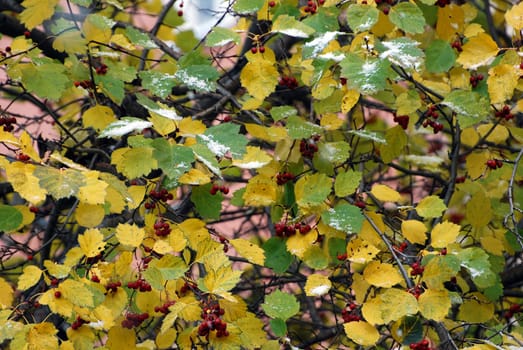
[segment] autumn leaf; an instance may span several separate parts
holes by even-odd
[[[50,18],[54,13],[54,7],[58,4],[59,0],[24,0],[21,5],[25,8],[20,15],[20,19],[25,25],[29,30],[41,24],[46,20]]]
[[[420,201],[416,207],[416,212],[421,216],[427,218],[432,218],[440,216],[442,212],[446,210],[447,208],[442,199],[436,196],[432,195],[424,198]]]
[[[379,287],[390,288],[396,284],[400,283],[403,279],[397,270],[393,265],[386,263],[382,263],[375,261],[371,261],[366,267],[363,273],[365,280],[370,284]]]
[[[380,337],[378,330],[373,326],[367,322],[363,321],[352,321],[354,322],[345,323],[344,326],[345,334],[352,340],[359,345],[368,346],[376,344]]]
[[[22,290],[26,290],[31,287],[35,285],[40,279],[42,275],[42,271],[37,267],[33,265],[29,265],[24,268],[23,271],[22,275],[19,277],[18,282],[17,289]]]
[[[416,220],[404,220],[401,224],[401,230],[404,237],[408,240],[413,243],[420,244],[424,244],[427,238],[427,228],[423,222]]]
[[[245,258],[249,261],[255,264],[263,266],[265,259],[265,255],[263,249],[256,245],[244,239],[236,239],[228,241],[239,254]]]
[[[103,250],[105,246],[104,237],[102,233],[97,229],[89,229],[83,234],[78,236],[78,241],[82,250],[87,258],[91,258],[99,254]]]
[[[466,69],[475,69],[481,66],[490,64],[499,51],[498,47],[494,40],[487,33],[479,33],[479,34],[469,39],[465,45],[463,45],[463,49],[456,62],[459,63]]]
[[[134,224],[119,224],[116,228],[116,237],[121,244],[127,247],[134,248],[138,247],[142,242],[145,236],[145,232],[143,228],[140,228]]]
[[[418,299],[418,303],[420,312],[425,318],[430,319],[437,321],[442,321],[447,315],[451,306],[451,300],[449,297],[448,291],[446,289],[438,290],[429,289],[423,292]]]
[[[437,224],[433,229],[431,233],[431,243],[434,248],[444,248],[450,244],[455,242],[455,241],[458,236],[462,226],[446,221]]]
[[[313,274],[307,277],[307,281],[305,285],[305,291],[307,296],[321,296],[327,294],[330,289],[332,284],[328,277],[323,275],[317,274]]]

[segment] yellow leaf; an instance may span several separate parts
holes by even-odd
[[[145,230],[133,224],[123,224],[119,223],[116,229],[116,237],[122,245],[134,248],[138,247],[142,242],[145,236]]]
[[[495,255],[502,256],[504,251],[506,251],[504,244],[505,241],[496,237],[490,236],[482,236],[480,239],[481,246],[489,253]]]
[[[162,116],[156,113],[150,113],[151,115],[148,119],[149,121],[153,123],[153,127],[160,135],[165,136],[173,132],[177,129],[177,126],[176,121],[173,120]]]
[[[449,73],[450,73],[451,85],[452,89],[462,89],[466,90],[470,88],[470,79],[471,75],[469,71],[460,66],[456,66],[451,69]]]
[[[477,131],[480,136],[483,137],[487,136],[486,141],[494,143],[499,143],[499,144],[503,143],[508,139],[510,135],[508,129],[504,126],[499,124],[495,125],[491,123],[486,124],[482,124],[478,126]]]
[[[90,108],[85,111],[82,116],[82,120],[84,127],[88,128],[91,127],[98,131],[105,129],[108,125],[116,121],[115,113],[110,107],[102,105],[97,105]]]
[[[486,167],[486,161],[490,159],[490,154],[486,151],[481,151],[479,152],[474,152],[468,155],[466,159],[466,168],[469,175],[471,179],[475,180],[481,177],[485,173]]]
[[[62,298],[68,299],[72,304],[77,305],[83,307],[94,307],[93,293],[88,289],[84,283],[70,279],[67,279],[59,285],[59,290],[62,294]]]
[[[184,174],[179,178],[179,182],[183,184],[198,185],[203,185],[209,183],[211,180],[210,176],[200,170],[193,168],[191,168],[188,172]]]
[[[448,6],[438,8],[436,31],[439,38],[443,40],[450,41],[454,39],[457,33],[463,32],[464,23],[465,21],[464,17],[465,17],[464,11],[462,7],[453,3]]]
[[[241,73],[240,78],[242,86],[246,88],[249,94],[258,100],[263,100],[274,91],[279,79],[279,74],[275,64],[274,54],[271,49],[267,49],[263,55],[250,53],[246,54],[248,61]]]
[[[23,271],[22,275],[20,275],[18,282],[17,289],[24,291],[25,290],[35,285],[40,279],[42,275],[42,271],[37,267],[33,265],[29,265],[24,268]]]
[[[421,106],[421,101],[418,94],[415,90],[409,90],[398,95],[396,102],[396,109],[397,107],[396,115],[407,115],[416,112]]]
[[[246,189],[242,197],[244,199],[245,205],[250,206],[268,206],[275,203],[277,198],[277,187],[275,182],[272,178],[265,176],[261,175],[257,175],[250,179],[246,187]]]
[[[65,278],[68,276],[71,271],[71,265],[61,264],[54,262],[50,260],[45,260],[44,262],[44,266],[47,270],[47,273],[52,276],[60,279]]]
[[[128,201],[127,205],[128,205],[129,209],[136,209],[140,204],[143,200],[145,195],[146,190],[146,186],[131,186],[127,188],[127,191],[129,195],[132,199],[132,201]]]
[[[270,162],[273,158],[264,151],[258,147],[252,146],[246,146],[246,153],[241,160],[235,159],[232,161],[232,165],[236,166],[243,169],[256,169],[262,167]]]
[[[472,23],[466,26],[463,35],[467,38],[473,37],[484,31],[483,27],[478,23]]]
[[[492,217],[492,210],[489,197],[488,198],[483,190],[478,190],[466,204],[466,217],[472,226],[476,228],[481,228],[487,225],[490,221]]]
[[[440,290],[444,288],[444,283],[448,281],[451,278],[456,275],[457,271],[452,266],[447,263],[445,256],[440,256],[438,255],[429,260],[429,261],[425,267],[423,275],[422,280],[426,285],[430,289]]]
[[[438,290],[428,289],[423,293],[419,296],[418,301],[420,312],[425,318],[437,321],[442,321],[446,317],[451,306],[451,299],[447,290],[446,289]]]
[[[21,152],[27,155],[33,160],[36,162],[40,162],[41,160],[38,153],[34,148],[33,145],[33,141],[30,135],[24,130],[20,136],[20,144]]]
[[[358,236],[364,240],[371,243],[379,249],[385,248],[385,244],[374,228],[370,224],[368,220],[365,220],[363,223],[362,228],[359,233]],[[387,232],[387,227],[383,220],[383,215],[375,212],[369,212],[368,215],[369,217],[374,223],[381,232]]]
[[[41,24],[48,19],[54,14],[55,10],[55,6],[58,4],[59,0],[24,0],[21,5],[25,8],[20,14],[20,20],[29,30]]]
[[[78,30],[72,30],[70,29],[64,32],[63,32],[56,37],[52,44],[53,48],[58,51],[65,52],[69,54],[74,54],[85,53],[87,46],[87,41],[82,37],[82,33]]]
[[[497,54],[499,50],[497,45],[493,39],[487,33],[479,33],[477,36],[470,38],[468,42],[463,46],[463,50],[457,60],[465,69],[475,69],[481,66],[490,64]]]
[[[12,207],[14,207],[22,214],[23,218],[20,227],[21,228],[32,223],[33,222],[35,218],[35,214],[29,210],[31,209],[25,205],[16,205]]]
[[[398,320],[407,315],[414,315],[419,311],[417,300],[411,293],[395,288],[386,289],[386,290],[374,298],[368,300],[363,304],[362,311],[363,317],[371,324],[388,324],[389,322]]]
[[[134,330],[121,327],[122,326],[113,326],[109,331],[107,335],[108,337],[106,345],[109,350],[136,349],[136,335]]]
[[[427,229],[424,223],[420,221],[416,220],[403,220],[401,226],[401,230],[404,237],[412,243],[421,244],[425,243],[427,237],[426,233]]]
[[[344,123],[345,122],[343,118],[340,118],[339,114],[335,113],[327,113],[321,117],[320,124],[325,130],[330,131],[339,129]],[[342,107],[343,109],[343,104]]]
[[[277,125],[273,125],[269,127],[262,126],[255,124],[249,123],[245,125],[248,133],[252,136],[258,139],[270,142],[277,142],[286,138],[287,136],[287,131],[284,127]]]
[[[374,286],[379,287],[390,288],[396,284],[400,283],[403,279],[402,277],[395,267],[391,264],[385,263],[381,263],[377,261],[371,261],[366,267],[363,273],[363,276],[367,282]]]
[[[461,134],[461,143],[467,146],[472,147],[476,145],[480,138],[478,133],[477,132],[473,127],[469,127],[464,129]]]
[[[372,244],[357,236],[350,241],[349,241],[346,248],[348,260],[355,263],[361,264],[369,262],[381,251]]]
[[[515,5],[509,10],[505,13],[505,19],[507,23],[508,24],[514,28],[514,30],[519,31],[519,30],[523,29],[523,3],[520,2],[519,4]]]
[[[70,317],[73,312],[73,304],[66,298],[59,297],[59,298],[55,297],[55,292],[58,291],[54,288],[52,288],[43,293],[38,301],[43,305],[48,305],[50,309],[53,313],[57,313],[66,317]]]
[[[389,187],[390,186],[379,184],[377,184],[373,186],[371,190],[371,194],[381,201],[399,202],[401,199],[401,195],[396,191]]]
[[[87,229],[84,234],[78,236],[78,240],[80,247],[87,258],[95,257],[104,249],[106,244],[104,241],[104,235],[97,229]]]
[[[425,218],[432,218],[439,217],[447,208],[442,199],[435,195],[434,195],[423,198],[416,207],[416,212],[421,216]]]
[[[90,228],[97,226],[102,222],[105,215],[105,211],[102,205],[93,205],[80,202],[75,212],[75,217],[78,224],[82,226]]]
[[[363,321],[354,321],[344,324],[344,329],[347,336],[356,343],[363,346],[370,346],[376,344],[380,337],[380,335],[376,328],[367,322]]]
[[[156,241],[155,242],[152,248],[154,252],[155,252],[162,255],[170,253],[174,250],[173,249],[168,241],[160,239]]]
[[[11,54],[15,54],[27,51],[33,46],[33,44],[32,40],[29,40],[24,37],[17,37],[12,40],[10,47],[11,47]]]
[[[498,104],[503,103],[507,100],[511,99],[518,82],[520,75],[518,66],[517,68],[512,65],[506,64],[500,64],[488,70],[489,76],[487,80],[488,90],[490,98],[492,104]]]
[[[47,322],[41,322],[43,323],[34,324],[30,325],[30,328],[26,336],[27,343],[26,345],[28,349],[49,350],[54,350],[58,348],[58,338],[55,336],[58,331],[55,327],[53,323]]]
[[[297,256],[301,259],[303,259],[305,253],[309,248],[317,239],[317,234],[316,230],[310,230],[307,234],[303,235],[299,234],[296,234],[288,238],[286,243],[287,249],[289,252]]]
[[[158,333],[155,340],[155,344],[161,349],[167,349],[171,347],[174,343],[178,334],[175,328],[173,327],[174,328],[169,328],[169,329],[162,333]]]
[[[240,338],[243,344],[249,344],[249,347],[254,348],[259,348],[263,346],[267,341],[267,335],[263,329],[264,325],[262,321],[258,317],[251,313],[247,313],[247,316],[239,319],[233,323],[240,329]],[[224,314],[227,315],[227,310]]]
[[[31,164],[27,164],[20,162],[14,162],[9,164],[5,167],[8,178],[15,191],[19,193],[22,198],[33,204],[39,204],[45,200],[47,192],[40,187],[38,178],[33,175],[35,168],[35,166]]]
[[[478,292],[473,292],[464,300],[459,309],[457,318],[462,321],[474,323],[484,323],[490,320],[494,315],[494,303],[490,302],[485,296]]]
[[[313,274],[308,276],[305,286],[305,291],[307,296],[311,296],[315,297],[324,295],[328,293],[332,285],[328,277],[323,275],[317,274]]]
[[[13,288],[12,287],[6,280],[1,277],[0,278],[0,289],[3,293],[0,293],[0,309],[4,309],[9,308],[11,307],[14,300]]]
[[[112,21],[102,15],[94,14],[90,14],[85,18],[83,23],[82,30],[86,40],[90,42],[91,41],[102,42],[100,43],[108,44],[111,38],[112,32],[111,28],[112,26]]]
[[[203,124],[203,122],[199,120],[193,120],[191,117],[187,117],[182,119],[182,120],[178,122],[178,126],[179,132],[177,133],[181,136],[194,136],[199,134],[203,134],[205,132],[206,128],[205,124]]]
[[[351,109],[356,105],[359,100],[360,96],[360,93],[356,90],[352,89],[348,89],[346,93],[344,95],[342,99],[341,110],[343,114],[350,112]]]
[[[241,256],[247,259],[251,263],[263,266],[265,261],[265,254],[263,249],[256,245],[244,239],[235,239],[228,241],[234,248],[238,253]]]
[[[118,33],[111,36],[111,43],[119,46],[127,50],[135,50],[135,46],[127,39],[127,37],[122,34]]]
[[[312,93],[312,97],[319,100],[325,99],[332,95],[334,91],[338,86],[338,81],[334,80],[330,75],[323,75],[317,83],[313,85]],[[350,103],[350,101],[347,102]]]
[[[221,296],[226,299],[230,299],[234,297],[227,291],[229,291],[236,286],[236,284],[240,281],[240,277],[243,271],[234,271],[231,266],[225,266],[215,269],[211,269],[203,279],[202,284],[199,284],[200,288],[206,292],[214,294]]]
[[[450,244],[455,242],[458,236],[461,229],[461,226],[448,221],[446,221],[437,224],[433,229],[431,235],[431,245],[435,248],[445,248]]]

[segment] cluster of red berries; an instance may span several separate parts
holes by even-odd
[[[131,289],[138,290],[141,292],[145,292],[152,291],[152,288],[150,284],[146,281],[142,279],[137,279],[136,281],[132,281],[127,283],[127,287]]]
[[[423,339],[422,341],[415,343],[411,343],[409,346],[410,349],[415,350],[428,350],[430,349],[429,345],[429,341],[427,339]]]
[[[82,81],[75,81],[74,84],[75,87],[81,87],[85,89],[93,89],[94,87],[94,85],[92,81],[90,80],[84,80]]]
[[[279,80],[279,85],[290,89],[294,89],[298,87],[298,82],[296,78],[292,76],[281,76]]]
[[[337,256],[337,260],[342,261],[348,260],[347,259],[348,255],[345,251],[345,253],[338,253]]]
[[[288,224],[281,222],[274,225],[275,229],[275,233],[277,237],[290,237],[296,234],[296,231],[299,231],[301,235],[302,234],[307,234],[310,230],[311,232],[311,226],[308,224],[294,223],[296,224]]]
[[[495,117],[498,118],[503,118],[508,121],[509,120],[515,117],[512,114],[509,106],[508,105],[504,105],[501,109],[495,112]]]
[[[513,317],[513,315],[522,311],[521,305],[519,304],[512,304],[506,312],[505,311],[504,317],[507,319],[509,319]]]
[[[304,12],[312,14],[314,14],[317,12],[318,6],[324,5],[326,0],[318,0],[316,1],[310,0],[307,2],[307,6],[304,8]]]
[[[283,185],[286,183],[295,179],[295,177],[292,173],[288,172],[281,172],[277,174],[276,179],[278,185]]]
[[[480,81],[482,81],[484,78],[483,74],[472,74],[469,79],[470,83],[473,88],[476,88]]]
[[[17,160],[24,162],[26,162],[30,160],[30,156],[26,154],[22,153],[18,153],[17,156]]]
[[[160,237],[164,237],[170,234],[171,232],[170,224],[162,219],[158,220],[153,226],[153,227],[155,230],[155,234]]]
[[[403,242],[398,246],[396,246],[393,248],[399,252],[404,252],[407,247],[408,247],[408,243],[404,241],[405,242]]]
[[[300,152],[302,156],[307,158],[312,159],[314,155],[318,150],[317,142],[319,141],[320,137],[320,135],[313,135],[311,139],[305,140],[307,139],[302,139],[300,143]]]
[[[179,293],[180,295],[184,295],[189,291],[197,288],[197,286],[191,283],[187,282],[185,282],[180,289]]]
[[[182,9],[184,5],[183,0],[179,5],[179,11],[178,9],[177,14],[179,17],[183,16],[183,11]]]
[[[349,303],[345,308],[343,308],[341,313],[345,324],[346,323],[347,323],[355,321],[360,321],[362,317],[357,314],[357,304],[353,302]]]
[[[126,318],[121,322],[122,327],[129,329],[140,326],[142,322],[149,318],[149,314],[146,312],[141,314],[135,313],[128,313],[126,314]]]
[[[224,316],[225,310],[220,307],[218,303],[214,303],[204,307],[201,316],[203,321],[198,328],[198,335],[204,337],[208,337],[210,332],[216,330],[216,337],[226,337],[230,334],[227,330],[227,323],[219,317]]]
[[[29,210],[31,213],[35,213],[35,214],[39,212],[39,208],[35,206],[31,205],[29,208]]]
[[[404,115],[398,116],[394,114],[393,119],[393,121],[397,123],[405,130],[406,130],[408,126],[409,120],[410,119],[408,115]]]
[[[463,51],[462,44],[461,40],[457,39],[459,40],[456,40],[451,43],[451,47],[455,49],[459,52],[461,52]]]
[[[118,287],[121,287],[122,283],[119,281],[115,282],[109,282],[105,287],[108,292],[113,292],[113,293],[117,291]]]
[[[102,63],[97,67],[95,69],[96,74],[101,75],[105,75],[107,73],[108,67],[106,64]]]
[[[410,276],[415,276],[422,275],[424,271],[424,268],[418,260],[410,265],[412,269],[410,273],[412,275]]]
[[[175,303],[175,302],[176,301],[172,300],[164,303],[163,305],[159,306],[155,306],[154,311],[157,312],[161,313],[166,314],[169,312],[169,307]]]
[[[229,193],[229,189],[227,186],[223,185],[214,184],[211,186],[210,193],[212,195],[214,195],[218,193],[216,192],[220,192],[224,194],[228,194]]]
[[[91,277],[91,281],[96,283],[100,283],[101,280],[100,279],[97,275],[93,274]]]
[[[84,320],[79,316],[77,316],[76,320],[71,324],[71,328],[74,330],[76,330],[82,326],[84,324],[88,323],[88,321]]]
[[[408,289],[408,292],[412,294],[417,299],[418,299],[420,295],[424,292],[424,290],[420,285],[416,285],[415,287]]]
[[[490,169],[494,170],[502,167],[503,165],[503,164],[502,160],[498,159],[490,159],[486,161],[486,166]]]
[[[264,53],[266,49],[264,49],[266,48],[262,45],[258,46],[253,46],[251,49],[251,53],[255,54],[258,53],[258,52],[263,54]]]
[[[0,118],[0,126],[3,126],[3,130],[7,132],[10,132],[14,130],[14,126],[13,125],[17,122],[15,117],[3,117],[5,118]]]
[[[155,206],[155,202],[157,201],[166,202],[169,200],[175,199],[174,198],[173,194],[168,192],[167,190],[163,188],[158,191],[154,189],[150,191],[149,196],[152,200],[150,202],[146,202],[144,206],[145,206],[146,209],[153,209]]]
[[[449,0],[437,0],[436,5],[442,8],[445,7],[445,6],[450,4],[452,2]]]
[[[438,132],[443,130],[444,127],[443,124],[436,121],[439,117],[439,114],[435,105],[430,105],[425,113],[426,118],[423,123],[423,127],[427,127],[429,126],[433,128],[433,130],[434,134],[439,133]]]

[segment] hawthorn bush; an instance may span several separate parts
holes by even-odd
[[[523,82],[522,45],[523,5],[507,1],[247,0],[224,2],[223,12],[216,12],[216,25],[199,41],[184,25],[184,1],[72,0],[0,0],[0,32],[10,38],[2,51],[1,157],[0,254],[0,347],[7,349],[276,349],[283,348],[470,349],[519,349],[523,346],[522,311],[523,294],[522,231]],[[234,28],[218,27],[227,14],[238,19]]]

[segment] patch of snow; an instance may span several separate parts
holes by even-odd
[[[334,31],[332,32],[327,32],[311,41],[306,43],[304,46],[305,48],[309,48],[309,47],[313,48],[312,52],[310,53],[310,57],[313,57],[318,55],[329,43],[331,41],[336,37],[336,35],[340,34],[342,32]]]
[[[423,61],[422,57],[414,56],[408,54],[404,51],[409,48],[415,48],[418,44],[413,42],[393,41],[387,41],[381,43],[388,49],[381,53],[379,57],[383,59],[388,58],[390,62],[398,65],[404,68],[414,68],[417,72],[420,68]]]
[[[309,36],[310,35],[301,30],[294,28],[284,28],[276,30],[276,31],[293,37],[304,38],[308,38]]]
[[[224,156],[230,149],[230,148],[225,145],[222,144],[215,140],[214,139],[212,135],[205,135],[201,134],[203,135],[198,135],[199,139],[200,137],[204,143],[209,149],[214,154],[220,157]]]
[[[122,119],[112,123],[104,130],[100,134],[99,138],[108,137],[121,136],[133,131],[142,130],[150,127],[153,125],[151,122],[142,120],[135,118],[122,118]]]
[[[314,287],[310,290],[310,294],[314,295],[315,296],[321,296],[325,294],[330,290],[330,286],[326,285],[322,285]]]

